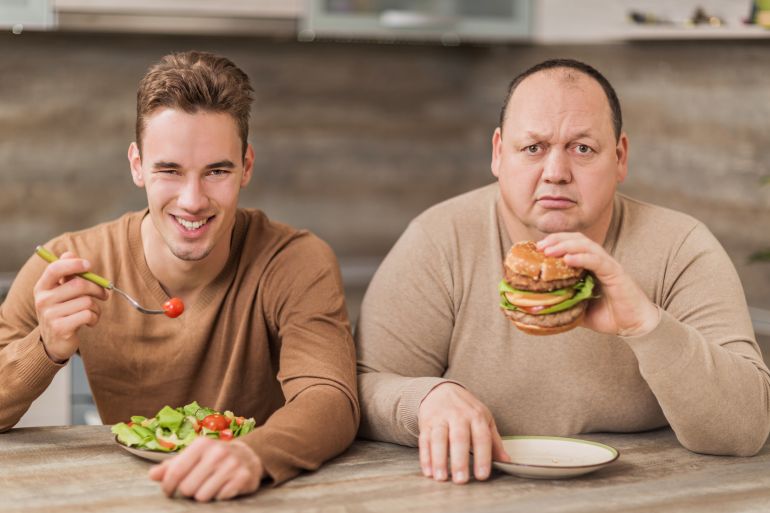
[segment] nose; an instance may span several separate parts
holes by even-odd
[[[552,184],[566,184],[572,182],[572,177],[569,160],[564,150],[555,147],[551,148],[544,162],[544,167],[542,173],[542,180],[547,183]]]
[[[189,176],[182,188],[178,196],[177,201],[178,206],[188,212],[193,213],[204,211],[208,206],[208,198],[199,178],[194,176]]]

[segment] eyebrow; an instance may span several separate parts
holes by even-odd
[[[530,130],[525,132],[525,136],[534,140],[546,140],[551,134],[542,133]],[[578,139],[586,137],[591,138],[595,138],[590,131],[584,130],[571,135],[568,139],[573,140]]]
[[[212,169],[227,168],[232,169],[236,167],[233,162],[228,159],[212,163],[205,166],[206,169]],[[161,161],[153,163],[153,168],[158,169],[180,169],[183,167],[179,164],[174,162]]]

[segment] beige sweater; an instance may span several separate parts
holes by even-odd
[[[631,432],[671,425],[682,445],[694,451],[715,454],[751,455],[763,445],[770,429],[770,375],[756,344],[740,281],[728,256],[705,226],[688,216],[617,195],[604,247],[662,310],[661,323],[648,335],[630,338],[605,335],[582,328],[554,336],[533,336],[522,333],[500,312],[497,285],[501,278],[503,257],[511,244],[497,209],[498,186],[493,184],[434,206],[414,220],[382,263],[365,296],[356,333],[359,362],[359,390],[362,409],[362,435],[371,438],[415,446],[418,434],[417,413],[420,402],[432,388],[448,379],[460,383],[490,408],[502,435],[531,434],[565,435],[592,432]]]
[[[115,294],[101,304],[102,315],[97,327],[80,329],[80,352],[99,412],[105,424],[125,421],[132,415],[152,416],[164,405],[175,407],[197,400],[199,404],[257,419],[258,429],[243,438],[261,458],[269,475],[279,483],[306,469],[312,469],[346,449],[355,436],[359,416],[355,378],[355,359],[337,262],[330,247],[312,235],[269,220],[258,210],[238,210],[230,257],[223,272],[204,290],[201,300],[175,319],[140,314]],[[46,263],[33,255],[21,270],[0,310],[0,430],[12,427],[60,369],[43,351],[33,303],[33,288]],[[144,211],[81,232],[66,234],[45,245],[58,255],[68,250],[89,259],[95,272],[109,278],[144,305],[157,308],[168,298],[145,262],[140,229]]]

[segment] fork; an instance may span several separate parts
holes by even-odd
[[[136,309],[142,313],[147,314],[166,314],[166,310],[156,310],[143,307],[137,301],[124,291],[115,286],[113,282],[92,272],[87,272],[78,274],[83,278],[96,284],[108,290],[115,291],[121,295]],[[42,246],[36,246],[35,253],[50,264],[60,259]]]

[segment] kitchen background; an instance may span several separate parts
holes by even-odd
[[[762,178],[770,174],[770,30],[741,22],[750,15],[751,1],[680,2],[615,0],[357,1],[231,1],[0,0],[0,127],[0,297],[35,246],[62,232],[84,228],[145,206],[144,192],[132,184],[125,155],[133,136],[136,85],[148,66],[170,51],[197,49],[226,54],[249,74],[256,90],[250,138],[257,155],[255,179],[242,194],[241,206],[261,208],[274,218],[315,232],[331,244],[340,259],[353,320],[369,278],[410,219],[430,205],[492,181],[489,165],[490,141],[509,80],[520,71],[548,57],[571,57],[593,64],[611,80],[620,96],[630,143],[630,173],[622,192],[688,213],[704,221],[724,245],[740,273],[766,360],[770,353],[770,263],[748,263],[751,253],[770,246],[770,186],[761,187]],[[80,361],[74,360],[24,418],[22,425],[98,422]],[[636,20],[671,22],[633,24],[627,16],[636,10]]]

